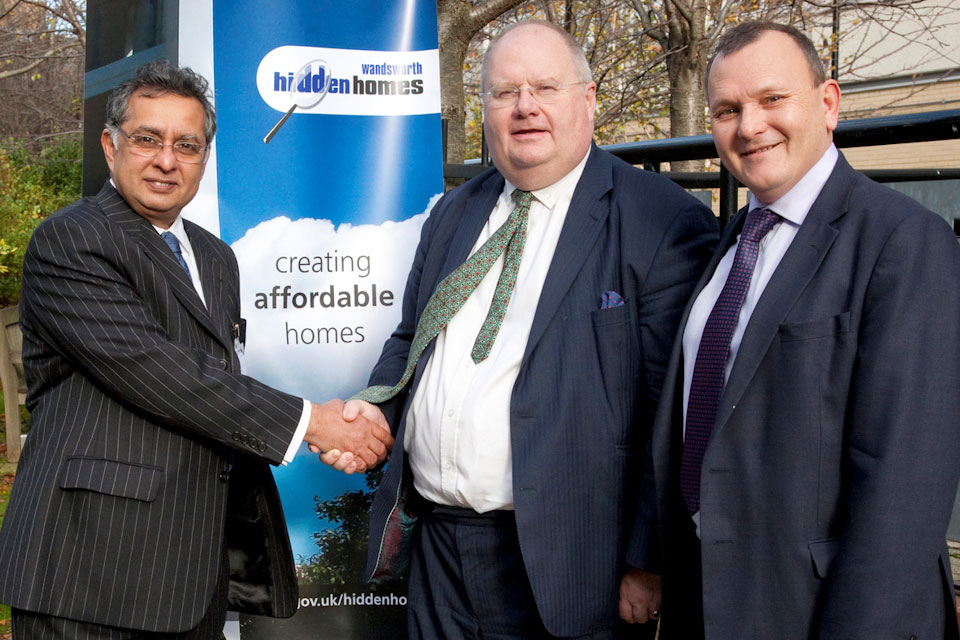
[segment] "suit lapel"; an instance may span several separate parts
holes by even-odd
[[[225,266],[217,256],[216,248],[212,244],[209,236],[201,232],[197,226],[184,219],[185,229],[189,238],[198,267],[199,275],[206,300],[206,309],[208,314],[213,320],[212,332],[226,349],[232,349],[232,336],[229,331],[233,321],[232,310],[229,305],[224,303],[223,294],[225,290],[223,282],[225,270]]]
[[[562,303],[566,293],[583,266],[610,211],[611,199],[605,197],[613,189],[611,159],[592,145],[590,155],[572,198],[563,226],[541,293],[524,354],[524,362],[528,358]]]
[[[833,223],[847,211],[849,187],[855,175],[841,154],[835,168],[763,292],[745,330],[740,347],[722,396],[714,430],[722,428],[759,367],[786,316],[804,289],[815,275],[838,233]]]
[[[211,317],[179,262],[150,223],[131,209],[115,189],[109,183],[97,194],[97,202],[108,219],[122,230],[127,236],[135,241],[150,261],[157,268],[177,299],[196,321],[219,340],[223,340]],[[205,291],[215,290],[217,284],[211,283],[212,289],[208,289],[205,281],[201,280]],[[225,346],[229,349],[229,340]],[[199,267],[202,272],[205,268]]]
[[[445,277],[466,261],[470,253],[490,215],[504,186],[504,178],[498,173],[494,173],[485,180],[481,187],[477,197],[468,198],[465,205],[461,223],[457,227],[449,246],[444,264],[440,272],[434,287]]]

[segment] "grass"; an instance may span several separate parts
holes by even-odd
[[[0,477],[0,526],[2,526],[2,521],[9,495],[13,478],[12,474]],[[4,604],[0,604],[0,639],[7,639],[11,638],[10,614],[10,608]],[[0,454],[5,456],[5,446]]]
[[[0,527],[2,527],[3,518],[6,510],[14,475],[13,473],[0,474]],[[0,640],[5,640],[11,638],[11,615],[9,607],[0,603]],[[6,462],[6,440],[5,429],[0,426],[0,460]],[[0,394],[0,416],[3,416],[2,397]]]

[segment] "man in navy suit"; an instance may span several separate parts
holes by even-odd
[[[749,205],[731,222],[685,313],[671,359],[654,428],[651,460],[657,507],[638,518],[642,531],[659,520],[661,546],[652,538],[631,549],[630,561],[660,571],[662,545],[663,605],[661,636],[666,640],[768,638],[957,638],[952,578],[944,539],[960,472],[960,248],[948,224],[917,203],[854,172],[832,143],[841,98],[838,83],[826,78],[815,47],[798,30],[770,23],[744,23],[722,36],[708,70],[708,98],[713,135],[722,163],[750,189]]]
[[[31,426],[0,537],[0,600],[12,606],[13,636],[18,640],[37,638],[220,638],[227,609],[286,618],[297,610],[297,581],[279,497],[268,465],[290,461],[303,440],[319,449],[351,450],[359,467],[385,459],[392,437],[368,421],[343,422],[340,401],[318,405],[271,388],[243,375],[237,348],[242,340],[238,268],[229,246],[179,214],[197,192],[217,125],[204,78],[166,62],[148,63],[110,95],[101,141],[112,178],[96,196],[85,198],[52,215],[37,228],[26,251],[20,311]]]
[[[491,304],[504,261],[502,256],[420,357],[410,382],[393,398],[375,406],[351,400],[345,409],[388,422],[403,445],[395,447],[372,508],[368,575],[377,581],[398,575],[409,564],[409,631],[412,638],[616,637],[618,622],[618,589],[640,481],[640,465],[679,315],[716,241],[716,221],[708,210],[670,181],[632,167],[592,145],[596,87],[580,47],[565,31],[547,23],[523,23],[501,34],[488,49],[483,68],[485,130],[495,167],[445,195],[426,221],[405,292],[401,320],[371,375],[370,384],[391,386],[400,381],[420,317],[437,284],[487,241],[514,211],[514,191],[532,192],[523,251],[514,289],[488,356],[477,360],[470,355]]]

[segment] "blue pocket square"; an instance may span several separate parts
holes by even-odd
[[[621,295],[614,291],[606,291],[601,296],[601,300],[600,309],[606,309],[621,306],[625,304],[625,302]]]

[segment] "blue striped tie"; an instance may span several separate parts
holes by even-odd
[[[168,246],[185,272],[189,281],[193,283],[192,277],[188,266],[182,254],[180,244],[176,236],[171,231],[167,231],[160,233],[161,237]]]

